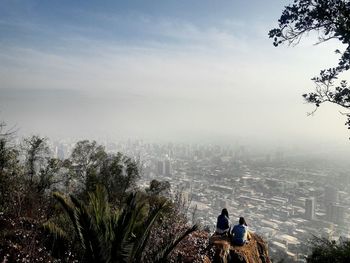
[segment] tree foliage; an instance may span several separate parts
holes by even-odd
[[[188,240],[188,235],[197,229],[197,226],[189,227],[185,217],[169,198],[170,186],[168,182],[152,181],[149,191],[138,190],[136,183],[140,175],[138,162],[122,153],[107,153],[104,148],[93,141],[84,140],[77,143],[73,149],[71,156],[63,161],[52,156],[47,138],[37,136],[32,136],[24,139],[20,146],[13,143],[10,134],[0,124],[0,262],[33,262],[40,258],[47,262],[90,262],[168,262],[175,254],[170,254],[182,239]]]
[[[103,146],[97,144],[96,141],[83,140],[78,142],[77,142],[72,152],[71,157],[71,162],[74,169],[76,178],[83,181],[89,176],[96,173],[103,161],[107,155]]]
[[[27,170],[27,171],[29,178],[29,182],[32,183],[35,178],[44,165],[46,160],[49,155],[49,148],[47,144],[47,138],[41,137],[37,135],[33,135],[33,136],[24,139],[22,147],[23,147],[24,152],[26,160],[25,163]]]
[[[21,187],[19,179],[21,167],[20,167],[18,158],[19,156],[19,151],[14,146],[12,142],[12,138],[13,132],[11,129],[7,129],[5,122],[0,122],[0,211],[5,211],[10,208],[6,205],[11,203],[15,205],[14,198],[14,193],[17,193]]]
[[[312,252],[307,258],[307,263],[339,263],[350,262],[350,241],[343,241],[337,242],[329,240],[325,238],[315,238],[311,241],[312,247]]]
[[[18,151],[13,146],[11,142],[12,141],[12,137],[14,133],[11,129],[7,129],[6,123],[2,122],[0,122],[0,171],[2,172],[6,169],[11,169],[12,166],[14,166],[14,160],[17,161],[17,159]]]
[[[103,146],[99,145],[94,141],[83,140],[76,143],[71,155],[71,158],[66,162],[72,178],[78,182],[78,188],[82,188],[83,192],[87,193],[95,190],[96,185],[103,185],[107,191],[109,199],[109,201],[117,201],[121,202],[128,190],[135,190],[136,186],[136,181],[140,176],[137,162],[131,158],[126,156],[121,153],[114,154],[106,152]]]
[[[102,185],[106,188],[110,201],[114,202],[123,200],[128,190],[136,190],[136,182],[140,176],[137,162],[131,158],[126,156],[121,153],[115,154],[109,154],[102,164],[99,175],[97,179],[98,183]]]
[[[55,198],[61,205],[69,218],[81,247],[84,257],[84,262],[98,262],[103,263],[116,262],[141,262],[144,250],[148,242],[152,228],[166,207],[166,201],[155,209],[151,209],[147,208],[147,202],[140,199],[137,194],[131,193],[120,210],[115,211],[109,206],[107,193],[103,187],[97,187],[95,192],[89,194],[89,200],[87,205],[72,196],[68,199],[62,195],[57,193],[54,194]],[[162,248],[159,247],[153,262],[164,262],[169,254],[182,239],[183,239],[198,228],[194,226],[169,242]],[[59,226],[51,222],[46,222],[45,227],[58,238],[63,239],[67,239],[69,235]]]
[[[170,195],[170,191],[171,187],[169,182],[167,181],[159,181],[155,179],[151,181],[150,184],[149,188],[146,189],[146,192],[151,195],[161,195],[167,197],[171,196]]]
[[[315,84],[315,91],[304,95],[303,96],[307,102],[315,104],[316,109],[322,104],[328,102],[339,105],[347,111],[343,113],[348,118],[346,124],[350,130],[350,114],[348,110],[350,109],[350,87],[345,80],[338,80],[340,74],[350,69],[350,0],[295,0],[293,3],[285,7],[279,20],[278,28],[271,29],[268,36],[274,40],[273,44],[277,46],[283,43],[294,44],[298,44],[303,36],[311,32],[316,32],[319,38],[317,44],[333,39],[339,40],[344,46],[344,51],[334,50],[340,56],[338,64],[330,68],[321,70],[320,74],[312,79]]]

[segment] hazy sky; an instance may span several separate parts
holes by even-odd
[[[333,52],[339,45],[336,41],[314,47],[317,38],[309,37],[296,47],[274,47],[267,35],[269,30],[276,25],[283,6],[291,1],[270,0],[192,1],[187,0],[169,1],[34,1],[0,0],[0,117],[11,125],[16,124],[22,133],[39,133],[50,137],[61,136],[132,138],[157,138],[165,140],[203,138],[241,138],[278,143],[311,142],[319,144],[348,144],[349,133],[344,124],[345,120],[336,107],[322,107],[312,118],[305,115],[313,110],[313,106],[304,103],[301,95],[313,89],[311,77],[317,75],[320,69],[335,65],[337,57]]]

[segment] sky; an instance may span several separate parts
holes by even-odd
[[[231,141],[238,140],[278,145],[289,144],[326,145],[330,147],[349,147],[349,132],[344,124],[346,119],[339,113],[340,109],[331,105],[320,108],[313,117],[306,115],[315,108],[303,101],[302,95],[313,90],[312,77],[318,74],[321,69],[336,65],[338,57],[333,51],[341,46],[335,41],[319,45],[314,45],[317,40],[312,34],[295,47],[283,46],[275,48],[268,36],[268,31],[276,26],[283,7],[292,1],[270,0],[241,0],[211,1],[207,0],[101,1],[68,1],[0,0],[0,118],[11,126],[15,125],[20,134],[38,134],[54,138],[74,137],[81,138],[107,138],[118,139],[137,138],[154,140]]]

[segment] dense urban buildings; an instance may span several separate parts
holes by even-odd
[[[340,163],[328,161],[319,157],[306,154],[299,155],[292,151],[272,150],[268,152],[261,151],[256,152],[250,147],[238,145],[228,146],[172,143],[163,144],[138,141],[130,141],[121,143],[104,142],[107,151],[126,153],[140,160],[140,166],[143,175],[139,182],[139,187],[144,188],[148,186],[150,181],[154,179],[167,181],[171,184],[173,196],[178,195],[180,199],[188,209],[188,219],[214,231],[217,216],[224,207],[228,209],[232,225],[236,223],[239,216],[244,216],[251,230],[256,232],[263,236],[268,242],[272,258],[283,258],[288,262],[305,262],[305,256],[308,252],[308,244],[313,236],[322,236],[334,239],[349,238],[350,225],[349,227],[350,186],[348,178],[350,167]],[[52,145],[58,158],[63,158],[69,155],[74,143],[67,143],[57,142]]]

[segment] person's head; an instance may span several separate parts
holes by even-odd
[[[246,222],[244,218],[245,217],[240,217],[239,219],[239,223],[240,225],[244,225],[247,226]]]
[[[229,218],[228,210],[226,208],[222,209],[222,210],[221,214],[224,215]]]

